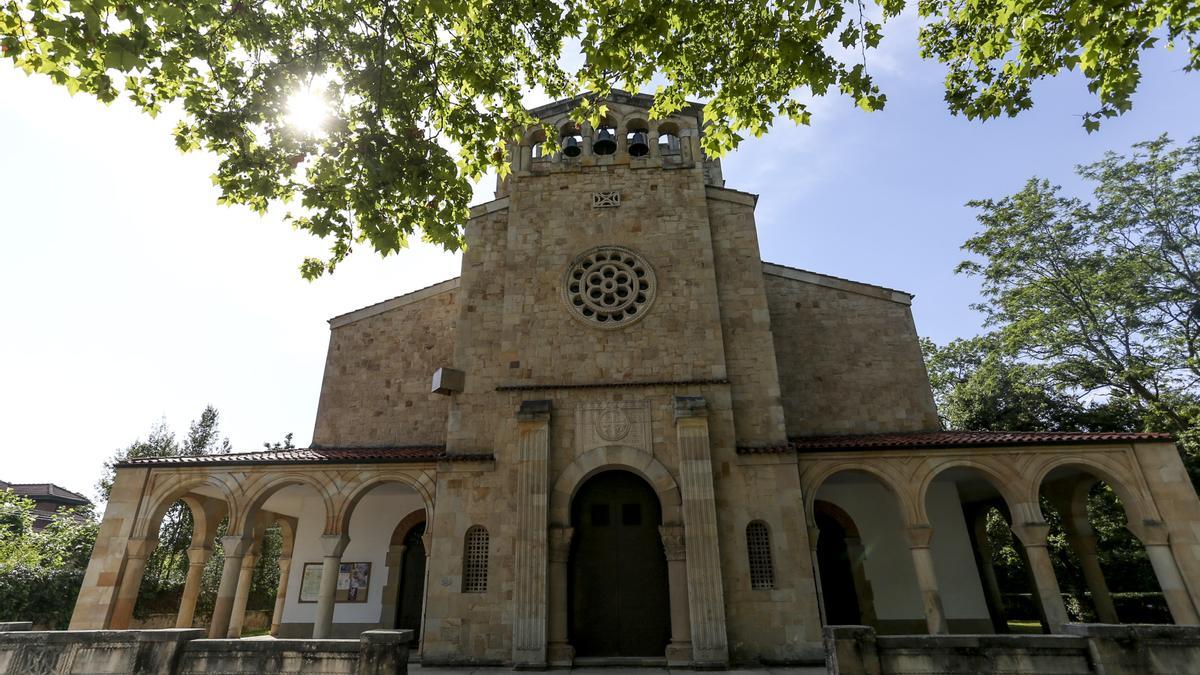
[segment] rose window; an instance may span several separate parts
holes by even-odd
[[[625,248],[607,246],[593,249],[581,255],[569,266],[564,281],[564,297],[578,318],[603,327],[617,327],[629,324],[642,316],[654,298],[655,281],[652,269],[639,255]]]

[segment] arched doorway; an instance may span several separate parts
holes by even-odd
[[[614,469],[594,476],[579,489],[572,502],[571,520],[574,531],[569,567],[569,634],[578,657],[644,656],[662,657],[670,638],[670,619],[667,564],[658,529],[661,522],[661,506],[653,488],[635,474]]]
[[[873,622],[864,616],[864,608],[860,606],[861,582],[856,577],[855,566],[861,567],[861,544],[854,546],[860,551],[852,553],[849,540],[858,540],[858,533],[848,515],[842,510],[828,502],[816,501],[814,505],[814,519],[819,530],[817,549],[821,588],[828,625],[869,625]]]
[[[422,522],[414,526],[408,531],[403,540],[404,548],[401,577],[399,585],[395,623],[397,629],[413,630],[413,644],[419,643],[426,572],[426,553],[422,537],[425,533],[426,523]]]

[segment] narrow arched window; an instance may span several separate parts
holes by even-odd
[[[747,524],[746,533],[751,585],[752,590],[768,590],[774,588],[774,576],[768,528],[764,522],[756,520]]]
[[[484,527],[476,525],[469,528],[465,534],[464,546],[462,592],[467,593],[481,593],[487,591],[489,547],[489,533]]]

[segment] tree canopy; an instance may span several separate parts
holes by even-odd
[[[744,133],[762,134],[779,115],[807,125],[810,97],[839,93],[867,111],[882,108],[886,100],[867,69],[867,53],[881,43],[884,22],[913,4],[924,20],[919,37],[923,55],[947,65],[946,100],[951,112],[981,119],[1014,114],[1030,106],[1033,82],[1073,68],[1082,72],[1099,106],[1084,117],[1087,128],[1127,109],[1140,77],[1139,55],[1162,39],[1188,47],[1188,69],[1200,66],[1200,10],[1195,3],[1164,0],[1095,4],[1086,0],[964,3],[950,0],[851,2],[840,0],[695,2],[591,0],[423,0],[369,3],[350,0],[282,0],[259,3],[240,0],[8,0],[0,4],[0,53],[27,72],[43,74],[73,92],[83,91],[107,102],[124,95],[150,115],[170,106],[182,115],[174,135],[181,150],[210,150],[221,159],[215,178],[223,201],[264,211],[273,203],[294,202],[289,216],[296,227],[332,241],[327,259],[306,259],[300,270],[309,279],[330,271],[358,245],[386,255],[399,251],[415,233],[450,250],[459,249],[473,181],[490,169],[507,172],[505,145],[533,121],[521,103],[534,88],[555,99],[587,93],[576,116],[598,120],[604,109],[599,100],[616,85],[635,92],[659,78],[652,116],[666,116],[692,97],[706,100],[704,150],[714,157],[736,146]],[[328,105],[328,119],[317,132],[288,124],[289,101],[303,90]],[[563,57],[567,47],[583,56],[583,65],[571,68]]]
[[[1119,397],[1133,404],[1148,426],[1188,436],[1197,426],[1200,366],[1200,137],[1178,147],[1167,136],[1135,145],[1130,155],[1108,154],[1101,161],[1077,168],[1078,175],[1094,187],[1092,200],[1063,196],[1061,187],[1032,178],[1020,192],[1002,199],[971,201],[984,228],[963,246],[976,257],[961,264],[958,271],[981,279],[984,301],[976,305],[996,332],[997,347],[1037,364],[1057,387],[1080,393]]]

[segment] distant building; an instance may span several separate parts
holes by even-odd
[[[10,483],[0,480],[0,491],[9,490],[20,496],[27,497],[35,502],[35,513],[34,530],[41,530],[49,524],[56,513],[64,509],[86,506],[92,503],[82,495],[66,489],[52,483]]]

